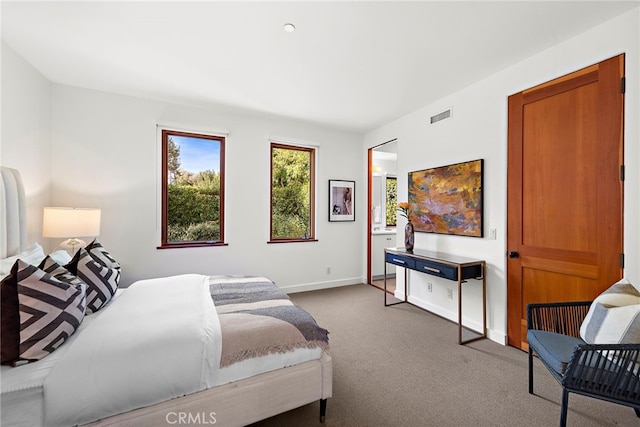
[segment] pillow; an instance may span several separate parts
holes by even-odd
[[[18,306],[17,283],[16,276],[10,272],[0,283],[0,363],[5,364],[13,363],[19,356],[19,341],[20,326]]]
[[[41,359],[54,351],[75,332],[80,325],[85,315],[86,287],[83,283],[76,287],[60,281],[38,268],[17,259],[9,276],[4,279],[0,285],[2,304],[2,364],[15,364],[21,361],[33,361]]]
[[[626,279],[622,279],[605,291],[594,300],[581,326],[580,331],[581,338],[587,343],[594,344],[640,343],[640,292],[630,283]]]
[[[0,260],[0,277],[3,278],[7,276],[10,272],[13,266],[18,259],[20,259],[26,263],[33,265],[38,265],[42,261],[45,256],[42,246],[37,243],[35,243],[32,247],[25,251],[17,255],[6,258]]]
[[[87,285],[69,271],[54,260],[50,254],[39,264],[38,268],[44,271],[48,274],[57,279],[63,282],[76,286],[83,285],[86,287]]]
[[[49,254],[48,257],[50,258],[60,266],[68,264],[71,260],[72,258],[66,250],[59,250]],[[30,263],[33,265],[37,265],[37,263]]]
[[[114,259],[98,241],[99,240],[95,239],[89,244],[85,248],[95,261],[104,266],[108,268],[112,268],[119,269],[121,268],[120,264]]]
[[[106,267],[92,257],[88,251],[81,247],[77,252],[71,262],[64,267],[65,268],[87,285],[87,313],[94,313],[101,309],[104,305],[110,301],[117,289],[120,278],[120,269]]]

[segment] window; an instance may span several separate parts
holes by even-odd
[[[397,195],[397,178],[393,177],[386,177],[386,218],[387,226],[395,226],[396,224]]]
[[[166,130],[162,131],[162,217],[161,248],[185,247],[219,245],[224,244],[224,159],[225,137]]]
[[[270,242],[315,241],[315,148],[286,145],[271,142],[271,221]]]

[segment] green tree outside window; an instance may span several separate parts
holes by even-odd
[[[217,244],[223,242],[222,225],[222,181],[224,138],[211,136],[169,131],[163,130],[164,156],[164,175],[166,180],[163,186],[165,193],[163,197],[163,227],[162,245],[166,247],[195,244]]]
[[[312,190],[313,186],[314,150],[309,148],[289,146],[272,143],[271,154],[271,240],[305,240],[314,238],[313,221],[313,201]]]
[[[387,177],[386,182],[386,226],[396,226],[396,216],[397,194],[397,178]]]

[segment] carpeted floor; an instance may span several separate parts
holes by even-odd
[[[528,395],[527,368],[527,353],[484,339],[462,346],[457,344],[457,329],[454,323],[407,304],[384,308],[382,290],[366,285],[350,286],[290,295],[292,300],[310,312],[319,324],[330,331],[331,354],[333,359],[333,397],[328,400],[325,426],[557,426],[559,422],[561,388],[541,364],[535,360],[535,395]],[[568,426],[640,426],[640,420],[631,408],[571,394],[569,400]],[[316,402],[255,424],[254,427],[283,426],[318,426],[319,404]]]

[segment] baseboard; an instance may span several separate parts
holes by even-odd
[[[365,283],[365,279],[362,277],[355,278],[351,278],[332,281],[320,282],[288,286],[279,288],[287,294],[294,293],[303,292],[316,290],[333,288],[337,287],[361,284]]]
[[[452,311],[426,301],[411,295],[408,296],[408,301],[412,304],[450,321],[457,323],[457,312]],[[482,324],[476,321],[463,318],[463,326],[479,331],[482,330]],[[396,290],[394,296],[400,300],[404,300],[404,292]]]
[[[408,301],[417,306],[437,315],[453,322],[457,322],[457,312],[450,311],[442,307],[423,300],[410,295],[408,297]],[[465,321],[464,323],[465,325],[475,329],[481,329],[481,325],[477,326],[473,324],[469,324]]]
[[[430,312],[453,322],[457,322],[457,312],[453,312],[415,297],[409,295],[408,300],[413,304]],[[487,338],[501,345],[507,345],[508,343],[506,333],[491,329],[487,327]],[[470,320],[465,318],[463,324],[465,326],[478,331],[482,330],[482,324],[479,322]],[[396,290],[394,296],[400,300],[404,300],[404,292]]]
[[[487,331],[487,336],[490,340],[505,346],[508,345],[508,339],[507,335],[502,332],[496,331],[488,328]]]

